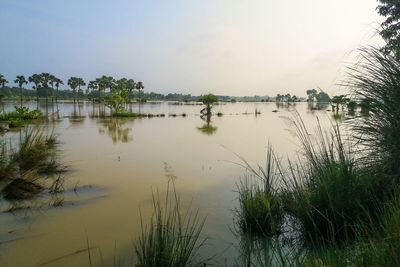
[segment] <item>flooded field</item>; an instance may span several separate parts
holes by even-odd
[[[234,232],[234,210],[237,206],[237,183],[248,174],[245,169],[236,163],[242,163],[238,155],[252,164],[265,164],[267,147],[269,142],[277,154],[284,159],[292,157],[299,149],[297,141],[291,132],[287,119],[296,110],[311,130],[316,123],[316,116],[327,126],[333,113],[325,111],[331,107],[314,110],[304,103],[278,105],[274,103],[228,103],[214,106],[211,121],[203,120],[199,115],[202,105],[176,104],[165,102],[141,104],[141,113],[165,114],[165,117],[142,118],[110,118],[108,108],[88,102],[77,104],[62,102],[56,106],[42,102],[38,108],[51,119],[43,123],[48,131],[54,131],[58,136],[58,147],[62,162],[68,166],[68,172],[63,174],[63,193],[57,196],[59,205],[50,205],[54,199],[43,194],[31,201],[13,202],[0,199],[0,266],[88,266],[88,249],[94,266],[130,263],[134,254],[133,242],[137,239],[141,229],[140,216],[146,223],[152,211],[152,192],[164,193],[169,179],[174,178],[177,192],[181,194],[183,203],[199,210],[200,216],[207,216],[202,236],[207,238],[206,246],[201,249],[201,257],[214,257],[214,263],[232,265],[240,255],[239,241]],[[19,129],[7,133],[0,138],[13,140],[19,136]],[[5,102],[1,108],[10,112],[19,102]],[[36,108],[36,102],[24,103],[32,109]],[[140,109],[137,104],[129,108],[136,112]]]

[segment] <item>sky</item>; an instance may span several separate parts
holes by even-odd
[[[145,90],[161,93],[175,92],[196,95],[211,93],[222,95],[275,95],[279,93],[289,93],[304,97],[307,89],[320,88],[333,96],[344,89],[339,86],[346,78],[346,68],[355,63],[357,58],[357,49],[362,46],[383,44],[377,30],[382,19],[376,12],[377,0],[371,0],[208,0],[19,0],[0,0],[0,72],[11,82],[18,74],[29,76],[34,73],[48,72],[66,81],[71,76],[81,77],[88,81],[105,74],[118,78],[125,77],[144,82]]]

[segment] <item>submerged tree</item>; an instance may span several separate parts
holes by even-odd
[[[318,92],[316,91],[318,90],[312,89],[311,90],[307,90],[306,92],[308,97],[307,101],[309,102],[313,102],[316,98]]]
[[[21,104],[22,106],[23,96],[23,84],[27,84],[29,82],[25,79],[24,75],[18,75],[14,81],[14,83],[18,84],[18,85],[20,89],[20,96]]]
[[[340,104],[341,105],[343,110],[344,105],[348,102],[348,97],[347,99],[346,95],[337,95],[339,96],[335,96],[331,99],[332,105],[333,103],[336,109],[337,114],[339,110],[339,108]]]
[[[208,95],[204,95],[197,100],[201,102],[206,106],[205,108],[201,110],[201,114],[206,115],[211,115],[212,104],[218,102],[218,100],[216,96],[212,94],[206,94]]]

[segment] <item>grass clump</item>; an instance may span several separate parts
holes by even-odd
[[[354,134],[354,138],[360,142],[362,146],[359,152],[362,157],[363,164],[371,167],[371,171],[383,172],[397,177],[397,181],[400,176],[400,62],[390,55],[382,53],[379,49],[372,48],[361,50],[361,63],[356,67],[351,69],[350,80],[348,85],[353,91],[354,97],[361,100],[362,113],[369,115],[351,121],[349,126]]]
[[[274,160],[272,150],[273,149],[269,148],[267,158],[266,169],[262,169],[262,167],[258,165],[258,170],[250,166],[250,164],[242,158],[245,167],[254,175],[255,179],[246,179],[240,183],[238,187],[239,199],[239,208],[236,212],[238,226],[241,233],[248,234],[252,234],[270,236],[280,233],[284,216],[278,190],[273,187],[276,186],[276,177]]]
[[[372,176],[357,165],[356,160],[351,152],[343,143],[338,124],[333,127],[333,132],[323,132],[320,125],[318,129],[318,137],[311,136],[302,121],[298,119],[294,124],[304,152],[304,159],[296,164],[290,163],[289,171],[290,175],[287,179],[287,186],[284,196],[285,210],[300,221],[304,238],[316,242],[334,242],[338,243],[356,238],[359,225],[368,225],[374,222],[379,217],[380,205],[387,195],[385,183],[381,176]],[[313,140],[318,140],[316,144]]]
[[[175,190],[175,187],[171,190],[168,182],[167,193],[164,200],[158,195],[153,194],[153,214],[148,225],[144,226],[142,220],[142,233],[135,245],[135,249],[137,258],[136,266],[144,267],[149,266],[174,266],[178,267],[189,266],[197,266],[202,264],[196,261],[196,255],[201,247],[204,245],[204,241],[200,237],[204,225],[205,219],[200,218],[197,212],[192,213],[189,209],[182,211],[180,199]]]
[[[43,128],[28,128],[23,132],[21,132],[21,137],[20,142],[7,144],[3,141],[1,145],[0,156],[0,180],[5,184],[1,192],[6,199],[11,200],[16,200],[30,198],[42,191],[43,187],[38,183],[40,179],[44,175],[63,172],[66,169],[58,162],[55,147],[56,141],[56,137],[53,133],[47,134]],[[17,147],[12,149],[12,144]]]

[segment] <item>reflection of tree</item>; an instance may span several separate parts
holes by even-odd
[[[102,103],[92,103],[92,107],[93,108],[89,109],[89,113],[88,113],[90,118],[104,118],[106,116],[105,105]]]
[[[206,120],[206,124],[205,124],[201,127],[196,128],[203,133],[208,135],[212,135],[216,132],[217,128],[218,127],[213,127],[211,124],[211,114],[210,114],[206,116],[201,116],[201,120],[202,118],[205,122]]]
[[[290,110],[295,108],[296,104],[295,102],[275,102],[276,108],[279,109],[283,109]]]
[[[124,128],[124,124],[128,121],[126,119],[112,118],[113,119],[104,120],[102,121],[103,127],[99,127],[99,134],[107,134],[112,140],[114,144],[118,143],[119,142],[123,143],[127,143],[133,140],[133,137],[131,133],[133,128],[125,127]]]
[[[86,117],[81,115],[81,106],[82,104],[77,103],[79,104],[74,103],[73,110],[73,111],[70,116],[69,120],[70,122],[75,124],[82,123]]]
[[[325,110],[329,107],[330,103],[322,102],[324,103],[318,102],[307,102],[307,107],[310,112],[311,110],[311,113],[313,113],[317,110]]]

